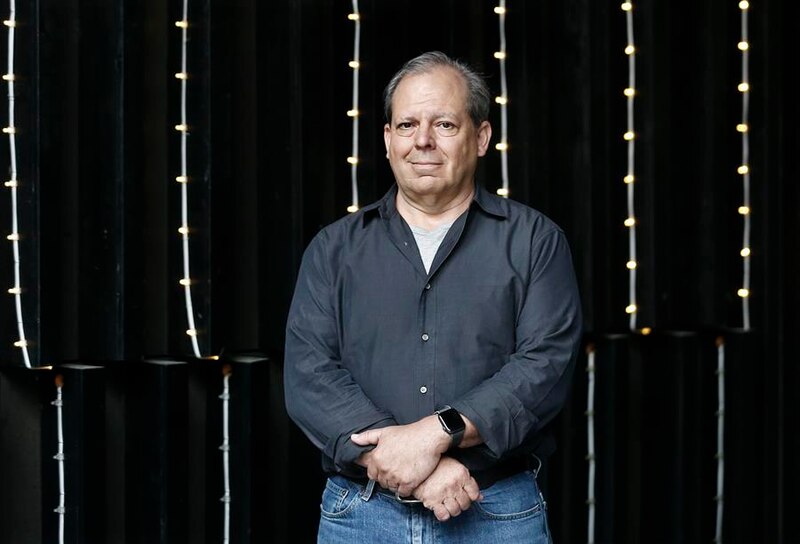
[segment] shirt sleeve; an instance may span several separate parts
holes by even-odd
[[[359,476],[364,470],[354,462],[367,449],[350,442],[351,433],[395,424],[391,414],[379,410],[364,393],[341,362],[338,320],[334,302],[336,298],[331,271],[331,258],[328,252],[328,238],[324,230],[310,244],[304,255],[287,321],[284,360],[284,376],[285,400],[288,414],[312,442],[332,461],[337,471]]]
[[[474,423],[484,440],[483,456],[501,458],[518,448],[540,441],[539,431],[560,411],[567,397],[581,339],[582,319],[578,289],[569,248],[562,230],[553,229],[532,241],[531,267],[527,286],[517,320],[515,350],[497,373],[451,404]]]

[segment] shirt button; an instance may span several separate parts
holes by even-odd
[[[425,386],[421,386],[419,390],[421,394],[423,394],[427,393],[427,387]]]
[[[426,284],[425,288],[426,290],[430,290],[431,288],[431,284],[429,283],[427,284]]]
[[[423,341],[428,341],[429,339],[429,335],[427,333],[423,333],[421,337]]]

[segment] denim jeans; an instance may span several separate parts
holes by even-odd
[[[500,481],[482,490],[483,499],[472,504],[468,510],[445,522],[438,521],[433,513],[420,504],[403,504],[386,492],[377,490],[372,483],[364,486],[337,475],[329,478],[322,496],[321,515],[318,536],[318,544],[350,544],[364,542],[373,542],[381,544],[523,544],[552,544],[547,523],[546,505],[540,492],[533,472],[527,471]]]

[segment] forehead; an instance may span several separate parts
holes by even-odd
[[[434,68],[427,72],[409,75],[403,78],[398,85],[392,98],[392,106],[395,113],[402,109],[429,106],[434,106],[439,108],[446,107],[454,113],[466,112],[467,102],[467,88],[463,76],[452,68],[444,66]]]

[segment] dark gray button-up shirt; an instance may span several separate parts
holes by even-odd
[[[543,448],[544,427],[561,408],[568,391],[581,334],[580,304],[570,253],[563,231],[543,214],[514,201],[496,197],[478,186],[471,208],[454,222],[426,274],[411,230],[395,208],[396,185],[383,199],[326,227],[311,242],[304,255],[287,323],[285,358],[285,393],[288,413],[323,454],[324,469],[354,476],[365,474],[354,462],[365,449],[350,442],[349,435],[366,429],[415,422],[448,403],[473,422],[486,443],[451,452],[470,469],[480,471],[508,456]]]

